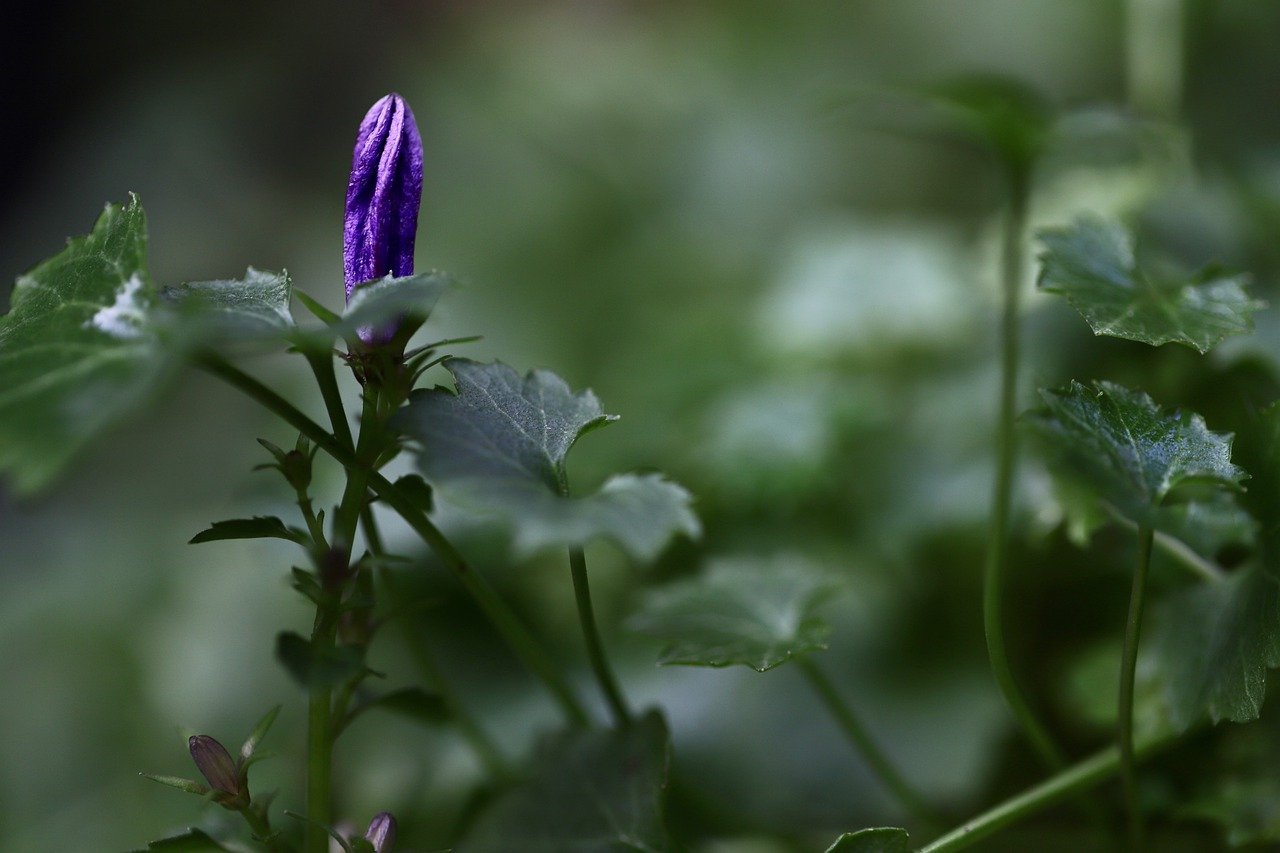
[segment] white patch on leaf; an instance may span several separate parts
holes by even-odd
[[[143,336],[146,317],[144,307],[138,298],[144,283],[135,272],[116,292],[114,304],[99,309],[84,325],[85,328],[93,327],[113,337],[127,339]]]

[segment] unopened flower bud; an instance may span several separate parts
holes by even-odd
[[[303,491],[309,488],[312,477],[312,461],[310,456],[297,450],[290,450],[280,458],[279,467],[287,482],[296,490]]]
[[[392,93],[377,101],[368,112],[359,126],[346,199],[344,231],[344,258],[346,295],[348,302],[358,284],[389,275],[406,276],[412,273],[417,224],[423,184],[423,155],[421,139],[412,111],[400,96]],[[398,325],[393,323],[381,328],[359,330],[360,339],[369,346],[385,345],[395,334]]]
[[[219,802],[231,809],[242,807],[248,803],[248,793],[242,784],[238,767],[233,758],[219,741],[207,735],[196,735],[189,738],[189,749],[193,760],[202,775],[212,788],[227,796],[219,798]]]
[[[381,812],[375,816],[371,822],[365,835],[365,839],[371,843],[376,853],[393,853],[396,836],[396,820],[390,812]]]

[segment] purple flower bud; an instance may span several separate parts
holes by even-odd
[[[423,156],[421,138],[412,112],[401,96],[392,93],[377,101],[364,117],[358,132],[346,199],[344,233],[344,256],[346,295],[348,302],[358,284],[389,275],[404,276],[412,274],[417,223],[423,184]],[[395,325],[388,328],[360,330],[360,337],[367,345],[385,344],[395,333]]]
[[[376,853],[393,853],[396,836],[396,820],[390,812],[381,812],[373,818],[366,833],[365,837],[373,846]]]
[[[197,735],[189,738],[189,749],[194,762],[201,773],[212,788],[237,801],[243,793],[237,765],[223,745],[215,739],[206,735]]]

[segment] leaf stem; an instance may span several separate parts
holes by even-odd
[[[1154,535],[1151,526],[1139,526],[1139,550],[1131,592],[1123,646],[1119,693],[1118,722],[1118,748],[1125,803],[1128,815],[1128,827],[1131,851],[1141,850],[1144,843],[1144,829],[1139,804],[1134,766],[1133,717],[1137,659],[1147,580]]]
[[[1065,766],[1065,756],[1031,708],[1014,676],[1005,643],[1003,621],[1003,598],[1007,569],[1013,484],[1016,470],[1016,416],[1019,357],[1019,305],[1025,262],[1023,240],[1029,191],[1027,176],[1017,169],[1012,169],[1010,203],[1004,226],[1001,269],[1004,300],[1001,330],[1001,382],[996,435],[997,464],[983,593],[984,630],[992,672],[1007,705],[1044,764],[1052,771]]]
[[[308,705],[306,813],[308,820],[305,825],[303,850],[307,853],[328,853],[328,837],[324,827],[331,823],[331,770],[333,742],[331,721],[332,701],[331,687],[326,683],[310,685]],[[313,656],[318,659],[334,646],[338,619],[331,606],[318,605],[311,639]]]
[[[454,546],[414,503],[382,475],[367,469],[369,487],[409,524],[448,569],[454,573],[516,655],[548,688],[571,724],[581,726],[587,724],[587,715],[565,679],[542,647],[507,604],[481,576],[474,572]],[[344,447],[329,433],[273,390],[216,355],[211,354],[197,361],[199,366],[241,391],[286,421],[347,469],[364,468],[353,452]]]
[[[1113,746],[1063,770],[1041,783],[1009,799],[972,819],[919,849],[918,853],[951,853],[968,847],[998,831],[1039,811],[1087,790],[1109,778],[1119,770],[1121,761],[1118,748]],[[1133,760],[1141,760],[1173,744],[1179,736],[1167,734],[1136,746]]]
[[[940,823],[939,816],[926,801],[903,777],[886,754],[881,750],[852,709],[823,671],[806,654],[793,658],[852,744],[880,781],[909,813],[926,825],[937,827]]]
[[[1153,544],[1203,580],[1211,582],[1221,582],[1227,578],[1227,572],[1216,563],[1201,556],[1181,539],[1160,531],[1155,531]],[[1104,502],[1104,508],[1120,526],[1135,532],[1141,530],[1138,525],[1120,513],[1118,509]]]
[[[591,667],[603,693],[617,726],[621,728],[631,725],[632,716],[605,654],[595,617],[590,591],[584,551],[581,547],[569,548],[570,566],[579,618]]]

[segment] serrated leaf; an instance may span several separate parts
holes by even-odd
[[[628,623],[634,630],[667,641],[658,663],[721,667],[742,663],[762,673],[800,654],[826,648],[825,639],[830,627],[813,612],[836,586],[832,578],[807,562],[794,557],[781,557],[770,560],[721,560],[712,564],[700,576],[648,592],[639,612]]]
[[[194,827],[181,834],[150,842],[145,851],[165,851],[165,853],[225,853],[229,848],[223,846],[203,831]]]
[[[135,196],[126,206],[108,205],[89,235],[69,240],[66,249],[17,279],[9,313],[0,318],[0,472],[8,474],[15,490],[28,494],[48,484],[89,440],[122,419],[152,396],[167,363],[146,318],[156,298],[146,270],[146,230],[144,213]]]
[[[1245,276],[1229,276],[1208,272],[1189,278],[1161,274],[1139,266],[1130,234],[1119,224],[1085,216],[1068,227],[1041,231],[1038,236],[1047,248],[1040,256],[1039,286],[1046,291],[1061,294],[1083,315],[1095,333],[1158,345],[1174,342],[1190,346],[1204,353],[1229,335],[1247,333],[1253,329],[1252,314],[1265,304],[1247,296]]]
[[[200,343],[214,345],[231,341],[278,338],[283,339],[295,326],[290,307],[292,285],[288,274],[260,271],[250,267],[243,279],[191,282],[162,288],[161,295],[176,311],[183,326],[183,332]]]
[[[245,519],[234,519],[215,522],[207,529],[199,533],[190,540],[188,544],[197,544],[214,541],[243,539],[276,538],[306,544],[308,540],[304,532],[286,525],[278,517],[257,516]]]
[[[531,779],[498,797],[477,819],[470,833],[455,849],[461,853],[504,853],[514,850],[549,853],[571,850],[583,853],[627,850],[654,853],[670,849],[665,828],[663,798],[668,766],[669,736],[661,715],[652,710],[632,725],[616,730],[575,731],[544,740],[536,749]]]
[[[1215,583],[1205,583],[1181,591],[1160,605],[1153,615],[1155,626],[1147,647],[1156,659],[1172,722],[1181,732],[1207,715],[1213,721],[1249,722],[1260,715],[1266,690],[1267,670],[1280,665],[1280,581],[1258,564]]]
[[[293,632],[283,632],[277,635],[276,654],[277,658],[293,678],[304,687],[337,685],[346,681],[364,670],[364,655],[361,649],[355,646],[342,644],[328,647],[318,652],[310,641]]]
[[[441,389],[415,392],[408,405],[392,419],[392,427],[419,441],[418,465],[442,499],[472,513],[494,517],[514,529],[515,549],[526,554],[549,546],[578,546],[598,537],[610,538],[639,560],[652,559],[677,532],[696,536],[700,529],[686,490],[656,474],[615,476],[592,495],[571,498],[567,493],[565,456],[581,435],[614,419],[604,413],[591,391],[574,394],[562,379],[547,371],[533,371],[523,377],[507,365],[451,359],[445,363],[456,379],[457,394]]]
[[[1146,394],[1104,381],[1087,386],[1073,381],[1066,389],[1040,391],[1044,406],[1027,414],[1024,419],[1043,437],[1055,475],[1091,487],[1097,498],[1107,502],[1133,522],[1162,528],[1161,505],[1173,492],[1201,484],[1213,488],[1238,489],[1246,474],[1230,462],[1231,436],[1210,432],[1199,414],[1166,414]]]
[[[826,850],[826,853],[910,853],[909,835],[905,829],[885,827],[864,829],[856,832],[844,834]]]

